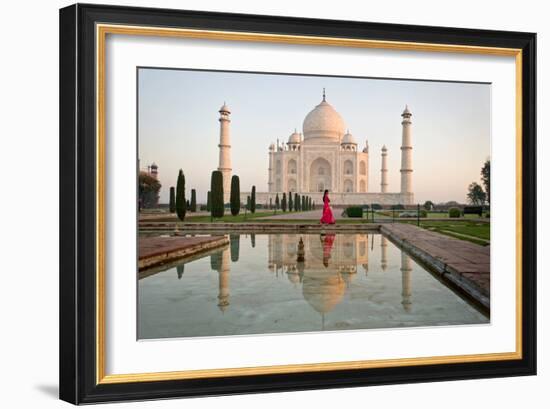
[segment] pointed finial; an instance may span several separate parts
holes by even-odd
[[[323,101],[326,101],[326,96],[325,89],[323,86]]]

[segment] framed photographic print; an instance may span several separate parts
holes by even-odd
[[[536,374],[536,254],[535,104],[536,34],[527,33],[95,5],[74,5],[60,10],[60,398],[76,404],[112,401],[328,388]]]

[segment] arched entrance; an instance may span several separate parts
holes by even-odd
[[[330,163],[326,159],[322,158],[316,158],[311,164],[310,169],[309,182],[309,186],[310,192],[322,192],[326,189],[332,192],[332,171]]]

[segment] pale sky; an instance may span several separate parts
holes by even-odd
[[[295,127],[301,133],[303,119],[322,99],[322,88],[326,88],[327,100],[340,114],[362,150],[367,139],[369,143],[369,192],[380,192],[381,147],[385,144],[388,149],[388,192],[398,192],[400,188],[401,113],[407,103],[412,113],[413,187],[416,203],[431,200],[436,203],[452,200],[466,202],[467,186],[473,181],[480,183],[480,169],[490,154],[490,84],[484,84],[315,76],[261,74],[143,68],[139,70],[138,87],[139,96],[138,107],[138,154],[142,170],[154,161],[159,167],[159,178],[162,185],[160,202],[167,203],[170,186],[175,186],[179,168],[183,169],[186,177],[186,191],[196,188],[198,203],[205,202],[212,171],[218,167],[219,109],[225,101],[231,110],[231,147],[233,174],[240,176],[241,191],[249,191],[253,184],[258,191],[267,191],[268,145],[278,139],[285,144]]]

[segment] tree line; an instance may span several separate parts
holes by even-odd
[[[487,159],[481,169],[481,181],[482,185],[476,182],[472,182],[468,187],[468,191],[467,198],[470,204],[477,205],[483,205],[486,203],[490,204],[490,161],[491,160]]]
[[[197,210],[196,194],[196,189],[191,189],[191,199],[187,201],[185,190],[185,177],[183,172],[180,168],[178,175],[176,187],[170,187],[170,195],[169,208],[171,213],[176,213],[178,218],[183,221],[185,218],[187,211],[194,212]],[[207,193],[206,211],[210,212],[212,218],[220,218],[224,216],[225,210],[223,182],[223,176],[221,171],[212,171],[210,189]],[[315,205],[311,197],[289,192],[287,202],[287,196],[284,192],[280,201],[278,192],[275,198],[275,204],[273,204],[271,197],[266,205],[269,209],[288,211],[302,211],[314,209]],[[238,216],[241,210],[240,191],[240,181],[239,176],[233,175],[231,180],[229,208],[232,216]],[[256,187],[252,186],[250,195],[248,195],[245,209],[255,214],[257,208],[256,193]]]

